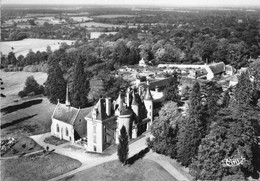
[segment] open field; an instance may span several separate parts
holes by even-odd
[[[43,84],[47,78],[47,74],[40,72],[35,73],[27,72],[4,72],[0,69],[1,77],[3,80],[5,89],[1,92],[7,96],[1,99],[1,137],[22,137],[31,135],[36,134],[44,133],[50,131],[51,120],[51,116],[55,108],[55,105],[51,104],[46,97],[43,97],[31,99],[21,99],[17,96],[18,92],[22,90],[24,86],[26,78],[32,74],[36,80],[39,84]],[[13,101],[18,100],[15,102]]]
[[[110,14],[112,15],[102,15],[94,16],[92,17],[103,18],[112,18],[125,17],[134,17],[137,15],[133,15],[121,14],[112,14],[114,15]]]
[[[75,24],[76,26],[87,27],[102,27],[106,28],[107,26],[107,28],[116,27],[126,27],[124,25],[120,25],[108,24],[103,23],[91,22],[88,22],[84,23]]]
[[[28,137],[22,137],[24,138],[19,138],[15,144],[9,149],[6,151],[2,153],[1,152],[1,157],[8,157],[17,156],[23,154],[31,153],[36,151],[43,150],[43,148],[39,145],[32,139]]]
[[[31,100],[24,101],[5,107],[1,109],[1,137],[4,138],[13,137],[17,138],[22,137],[49,132],[50,132],[51,121],[51,117],[53,112],[55,108],[55,105],[49,103],[49,100],[44,97],[43,98],[39,98]]]
[[[48,39],[23,39],[25,40],[17,41],[12,41],[0,42],[0,50],[4,55],[8,55],[9,52],[13,51],[17,57],[20,55],[26,56],[28,52],[30,49],[35,52],[40,51],[46,51],[47,46],[50,46],[52,50],[53,51],[59,48],[62,42],[69,44],[67,45],[70,45],[75,41],[71,40],[66,40]],[[12,51],[12,47],[14,48]]]
[[[1,77],[4,83],[3,86],[6,89],[2,90],[2,92],[5,96],[6,94],[6,98],[1,98],[1,108],[7,106],[15,100],[21,99],[17,95],[19,91],[23,90],[23,89],[25,85],[26,78],[29,76],[34,76],[35,80],[41,85],[47,80],[47,74],[42,72],[34,72],[36,73],[30,72],[5,72],[2,70],[0,70]]]
[[[81,22],[83,20],[84,21],[88,21],[93,20],[93,19],[86,16],[75,16],[71,17],[68,17],[74,20],[72,21],[76,21]]]
[[[122,165],[118,160],[105,163],[89,169],[80,172],[74,175],[68,177],[64,179],[61,180],[64,181],[75,181],[82,180],[95,181],[99,180],[99,181],[103,180],[110,181],[123,181],[121,180],[128,181],[136,180],[149,181],[176,181],[176,179],[172,177],[169,173],[156,163],[150,160],[143,159],[139,159],[131,165],[127,165],[123,166]]]
[[[80,162],[71,158],[67,157],[52,152],[50,153],[38,153],[33,155],[17,158],[15,159],[1,160],[1,180],[24,181],[48,180],[49,179],[60,175],[68,172],[77,168],[81,166]]]

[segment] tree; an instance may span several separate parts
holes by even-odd
[[[249,77],[249,72],[247,71],[241,74],[238,79],[238,83],[235,88],[234,94],[234,98],[236,102],[236,104],[247,104],[245,105],[255,104],[255,99],[254,101],[253,94],[254,90],[253,89],[253,85]],[[257,102],[256,103],[257,105]]]
[[[179,94],[179,89],[178,87],[180,82],[179,81],[179,76],[177,72],[176,72],[167,80],[169,81],[166,88],[165,88],[163,92],[164,98],[163,96],[164,102],[171,101],[173,101],[177,103],[178,104],[180,103],[181,97]]]
[[[51,103],[56,104],[58,100],[58,98],[61,102],[65,102],[66,88],[66,83],[63,77],[63,73],[60,68],[59,65],[59,59],[54,57],[51,57],[48,62],[48,67],[49,67],[47,72],[48,76],[47,80],[45,84],[46,91],[47,95],[48,98]]]
[[[259,163],[259,148],[257,148],[257,128],[254,124],[258,121],[259,111],[249,109],[245,107],[239,107],[222,109],[217,116],[216,121],[212,126],[210,133],[206,137],[202,139],[201,144],[198,151],[198,156],[193,161],[190,167],[191,174],[197,179],[204,180],[220,180],[224,177],[231,175],[235,178],[234,174],[238,176],[244,178],[255,171],[256,171],[256,164]],[[233,167],[223,167],[221,161],[226,158],[241,158],[241,156],[245,158],[245,160],[242,165]]]
[[[204,119],[203,118],[205,114],[203,111],[203,107],[201,101],[201,97],[200,86],[198,82],[196,82],[193,87],[190,95],[188,116],[184,119],[180,125],[178,136],[177,151],[177,160],[181,162],[184,166],[188,166],[191,162],[193,158],[197,155],[197,151],[200,144],[201,139],[205,136],[206,132],[206,124]]]
[[[22,92],[21,90],[18,94],[20,97],[24,97],[30,95],[30,94],[33,95],[38,95],[43,93],[44,91],[44,90],[43,86],[40,86],[34,78],[33,76],[29,76],[29,78],[28,76],[25,82],[25,86]]]
[[[83,108],[88,106],[89,104],[88,98],[89,86],[89,78],[88,71],[86,74],[84,71],[84,66],[82,57],[79,57],[75,67],[74,73],[74,77],[72,87],[72,105],[75,107],[79,107]]]
[[[119,142],[117,152],[118,157],[121,163],[122,162],[125,166],[128,156],[129,149],[128,146],[128,137],[125,126],[123,125],[121,129],[120,130]]]
[[[177,104],[175,102],[169,101],[162,107],[159,113],[159,117],[156,118],[151,127],[151,134],[153,135],[153,139],[152,140],[148,140],[148,144],[152,149],[154,151],[158,153],[166,155],[170,155],[173,158],[177,157],[176,156],[177,133],[178,129],[178,122],[181,117],[181,114],[179,113]]]

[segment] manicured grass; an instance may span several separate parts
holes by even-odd
[[[81,166],[80,162],[71,158],[60,155],[52,152],[53,153],[48,154],[44,153],[40,153],[15,159],[1,160],[1,180],[10,180],[29,181],[33,181],[46,180],[60,175],[68,172],[77,168]]]
[[[59,138],[53,136],[49,136],[51,137],[45,138],[44,142],[52,145],[56,145],[55,146],[63,144],[68,142],[69,141],[59,139]]]
[[[55,105],[51,104],[46,97],[37,98],[22,100],[17,96],[18,92],[22,90],[25,84],[26,77],[33,75],[36,80],[39,84],[43,84],[47,78],[47,74],[40,72],[35,73],[29,72],[4,72],[0,69],[1,77],[4,83],[3,85],[5,89],[1,92],[7,96],[1,99],[1,137],[5,139],[9,137],[24,137],[32,135],[37,134],[45,133],[50,131],[51,121],[51,116],[55,108]]]
[[[23,137],[25,138],[19,138],[17,143],[15,144],[9,149],[4,153],[1,153],[1,157],[8,157],[17,156],[23,154],[31,153],[36,151],[43,150],[43,148],[39,145],[32,139],[27,137]]]
[[[117,161],[108,162],[89,169],[79,172],[76,174],[63,179],[61,180],[66,181],[78,181],[82,180],[95,181],[131,181],[135,180],[150,181],[175,181],[177,180],[173,177],[165,170],[159,165],[156,163],[150,160],[143,159],[139,159],[133,164],[129,166],[129,165],[122,166],[122,165],[123,164],[116,160]]]
[[[55,105],[49,103],[48,99],[44,97],[39,102],[39,103],[27,106],[21,106],[20,108],[19,105],[24,105],[23,102],[19,102],[15,104],[19,106],[15,107],[15,111],[11,110],[5,111],[9,113],[0,113],[2,114],[1,119],[1,137],[3,138],[14,137],[14,138],[25,137],[38,134],[45,133],[50,131],[51,121],[51,117],[55,108]],[[27,100],[24,102],[30,102],[34,100],[32,100]],[[13,103],[11,108],[9,109],[13,109],[14,104]],[[36,99],[39,100],[39,98]]]

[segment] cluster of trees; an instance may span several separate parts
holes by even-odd
[[[79,107],[83,108],[92,105],[101,97],[110,97],[115,100],[120,91],[125,91],[129,84],[129,83],[121,77],[111,73],[114,69],[114,65],[112,61],[103,60],[100,56],[100,51],[95,51],[96,47],[87,45],[76,48],[70,48],[72,47],[61,48],[53,52],[49,58],[47,63],[49,68],[47,74],[49,75],[45,84],[46,89],[46,93],[51,103],[57,103],[58,98],[61,102],[65,102],[65,96],[66,86],[68,83],[71,98],[72,102],[72,106]]]
[[[42,65],[46,64],[49,56],[52,52],[50,47],[48,46],[46,50],[42,52],[38,51],[36,53],[31,50],[30,49],[26,56],[20,55],[16,58],[15,54],[12,52],[9,53],[8,56],[1,56],[1,68],[5,68],[6,72],[7,71],[9,70],[8,65],[12,65],[14,67],[24,67],[28,65],[37,65],[41,64]],[[42,71],[46,71],[47,67],[46,67],[42,69],[44,70]]]
[[[231,90],[227,90],[222,97],[216,84],[212,82],[200,85],[198,82],[194,84],[189,97],[189,108],[185,116],[179,111],[177,103],[170,101],[163,106],[151,127],[151,132],[154,138],[147,141],[148,145],[155,151],[159,153],[164,154],[176,159],[183,165],[189,167],[191,175],[197,180],[217,180],[221,179],[226,180],[245,180],[249,175],[254,175],[259,167],[260,159],[260,153],[258,136],[260,135],[260,124],[259,119],[260,115],[259,98],[260,100],[259,77],[259,69],[260,62],[256,62],[250,66],[249,71],[240,75],[238,84]],[[233,159],[242,157],[246,159],[243,164],[233,167],[224,166],[222,160],[229,158]]]
[[[25,82],[25,86],[23,90],[18,93],[18,95],[22,98],[28,96],[32,96],[42,94],[44,94],[44,87],[43,85],[39,85],[36,80],[35,80],[33,76],[29,76],[29,78],[28,76]]]
[[[128,64],[134,64],[141,58],[154,63],[166,62],[187,63],[202,63],[216,61],[214,62],[222,61],[226,64],[231,64],[237,69],[244,66],[248,66],[248,61],[249,57],[256,58],[260,55],[259,46],[260,35],[258,30],[259,28],[259,13],[255,12],[239,11],[219,11],[190,10],[186,13],[161,11],[158,10],[153,12],[153,16],[149,16],[150,12],[139,12],[139,15],[132,17],[109,18],[96,18],[97,22],[106,19],[106,23],[115,23],[122,21],[123,25],[126,22],[139,23],[138,28],[117,28],[118,33],[115,35],[104,35],[95,41],[95,46],[104,58],[118,62]],[[23,30],[15,29],[8,34],[11,40],[25,37],[42,38],[52,38],[75,39],[83,45],[94,44],[87,42],[89,33],[87,29],[83,27],[73,26],[51,25],[46,23],[41,27],[37,26]],[[118,12],[118,14],[127,12],[127,10],[122,11],[117,9],[102,8],[102,11],[94,8],[88,10],[91,15],[97,15],[107,13],[109,14]],[[147,23],[141,26],[140,23]]]

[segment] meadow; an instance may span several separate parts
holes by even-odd
[[[4,72],[0,69],[1,77],[4,83],[3,86],[5,88],[2,92],[6,97],[1,99],[1,138],[16,137],[22,137],[48,132],[50,131],[51,120],[51,116],[55,108],[55,105],[51,104],[46,97],[40,97],[20,99],[17,95],[19,91],[23,90],[26,78],[31,75],[35,78],[38,83],[42,85],[46,81],[47,77],[47,73],[38,72],[34,73],[30,72]]]
[[[134,17],[137,15],[133,15],[121,14],[112,14],[110,15],[102,15],[94,16],[92,17],[101,18],[111,18],[126,17]]]
[[[12,51],[14,52],[16,57],[17,57],[20,55],[26,56],[30,49],[35,52],[40,51],[46,51],[47,46],[50,46],[52,51],[53,51],[59,48],[61,44],[62,43],[66,43],[69,45],[70,45],[75,41],[71,40],[67,40],[51,39],[23,39],[25,40],[15,41],[10,41],[0,42],[0,50],[4,55],[8,55],[8,53]],[[13,51],[12,49],[13,46]]]
[[[106,28],[119,27],[126,27],[124,25],[120,25],[110,24],[101,23],[93,22],[88,22],[84,23],[74,24],[82,27],[102,27]]]
[[[93,19],[86,16],[73,16],[68,18],[74,19],[72,20],[74,21],[79,21],[77,22],[85,21],[89,21],[93,20]]]
[[[60,175],[68,172],[77,168],[81,166],[80,162],[71,158],[51,152],[47,153],[39,153],[32,155],[18,158],[5,160],[1,160],[1,180],[21,181],[23,180],[26,181],[47,180]]]
[[[86,170],[79,172],[78,173],[62,179],[62,181],[73,181],[84,180],[93,181],[99,180],[114,181],[123,181],[121,180],[128,181],[136,180],[149,181],[176,181],[176,179],[170,175],[167,171],[154,161],[144,159],[140,159],[136,161],[131,165],[127,165],[123,166],[122,165],[118,160],[105,163]]]

